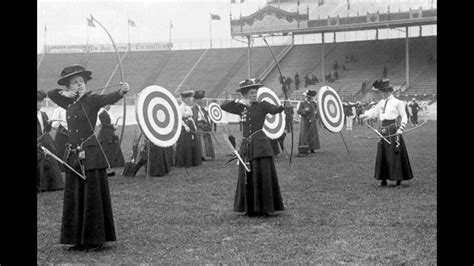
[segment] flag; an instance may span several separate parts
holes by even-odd
[[[240,3],[244,3],[245,1],[246,0],[241,0]]]
[[[47,29],[46,25],[45,24],[44,30],[46,33]]]
[[[347,9],[350,10],[350,0],[347,0]]]
[[[231,4],[235,4],[236,2],[236,0],[231,0]]]
[[[88,26],[93,27],[95,27],[95,25],[93,21],[92,16],[89,20],[89,18],[85,18],[87,19]]]
[[[215,15],[211,13],[210,16],[211,14],[211,20],[220,20],[220,16],[219,15]]]
[[[318,0],[318,6],[320,6],[324,5],[324,0]]]
[[[129,18],[128,19],[128,25],[132,27],[136,27],[136,25],[134,21]]]
[[[170,24],[169,26],[172,30],[173,26],[172,21],[170,19]]]

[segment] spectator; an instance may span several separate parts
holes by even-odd
[[[307,155],[309,152],[313,153],[320,148],[319,136],[318,132],[317,123],[317,116],[316,116],[318,108],[316,102],[312,99],[317,95],[316,91],[312,90],[307,90],[302,94],[305,96],[305,100],[301,102],[298,108],[297,112],[301,117],[301,123],[298,148],[298,154],[301,156]]]
[[[384,77],[382,78],[386,78],[387,76],[387,68],[385,64],[384,64],[382,76]]]
[[[106,157],[109,163],[111,168],[120,167],[125,165],[123,154],[119,144],[119,137],[115,133],[117,127],[116,122],[117,124],[118,119],[116,120],[110,111],[111,106],[109,104],[100,109],[99,112],[100,129],[97,137],[101,144]]]
[[[308,74],[306,74],[304,78],[305,85],[305,89],[309,84],[310,86],[312,82]]]
[[[312,82],[313,85],[317,84],[319,82],[317,76],[313,73],[311,78]]]
[[[295,77],[295,90],[298,90],[299,88],[300,80],[298,72],[296,72]]]
[[[290,89],[291,91],[291,87],[292,79],[289,77],[288,77],[285,79],[285,83],[287,87],[288,92]]]
[[[421,109],[417,102],[415,98],[413,98],[410,107],[411,109],[412,123],[415,127],[418,123],[418,111]]]
[[[338,72],[336,69],[334,72],[334,79],[337,80],[338,80],[339,76],[338,77]]]
[[[347,65],[350,61],[348,55],[346,55],[345,58],[345,62]]]
[[[336,60],[333,65],[333,70],[338,70],[339,65],[338,64],[337,60]]]

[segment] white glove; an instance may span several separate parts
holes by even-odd
[[[185,130],[186,132],[190,132],[190,128],[186,125],[184,125]]]
[[[404,132],[400,129],[398,129],[396,132],[397,135],[400,135]]]

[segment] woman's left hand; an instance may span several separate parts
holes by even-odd
[[[129,90],[129,84],[127,82],[123,82],[122,84],[121,82],[120,93],[122,95],[126,94]]]

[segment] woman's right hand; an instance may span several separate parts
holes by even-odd
[[[69,98],[75,98],[77,94],[77,92],[70,90],[61,90],[59,93],[63,96]]]

